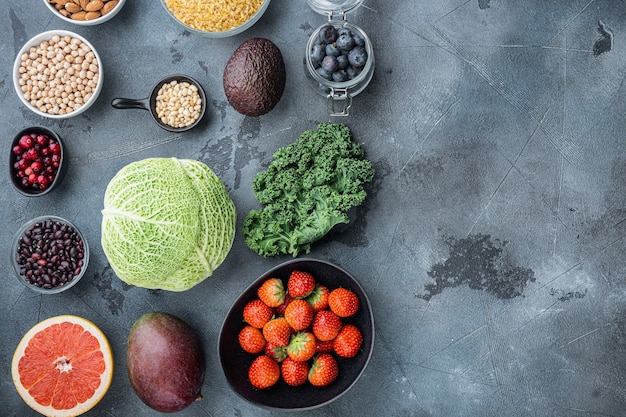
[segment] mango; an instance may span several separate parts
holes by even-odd
[[[165,312],[150,312],[139,317],[130,329],[127,346],[127,370],[131,385],[137,396],[152,409],[162,412],[173,412],[182,410],[196,400],[201,399],[201,392],[206,370],[206,362],[203,349],[199,339],[193,329],[182,319]]]

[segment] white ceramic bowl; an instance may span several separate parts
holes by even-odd
[[[19,282],[34,291],[44,294],[54,294],[62,292],[74,286],[85,275],[89,261],[89,249],[86,239],[76,226],[66,219],[52,215],[44,215],[32,219],[22,225],[15,234],[11,246],[11,257],[10,261],[14,271],[15,276]],[[41,259],[52,260],[55,252],[50,249],[45,253],[37,249],[39,242],[50,248],[51,243],[68,238],[72,239],[74,248],[82,247],[78,251],[83,253],[69,260],[72,268],[78,268],[79,272],[70,272],[68,265],[54,265],[50,263],[41,269],[42,276],[35,272],[28,278],[23,273],[24,265],[28,262],[32,262],[32,258],[28,258],[19,250],[22,245],[27,245],[29,251],[38,252]],[[58,284],[54,281],[59,274],[63,275],[68,273],[71,277],[66,283]],[[36,228],[42,229],[48,223],[48,233],[36,235],[29,232]],[[61,236],[53,236],[51,230],[60,232]],[[23,240],[26,233],[29,233],[29,243]],[[76,245],[77,239],[81,242],[80,246]],[[39,280],[40,284],[32,283]]]
[[[262,17],[270,3],[270,0],[264,0],[255,14],[251,16],[248,20],[239,26],[223,31],[209,31],[199,30],[187,25],[180,20],[174,14],[166,5],[166,0],[160,0],[167,13],[178,23],[187,30],[193,33],[213,38],[224,38],[236,35],[243,32],[251,27]]]
[[[13,80],[16,93],[22,102],[28,109],[41,116],[54,119],[63,119],[73,117],[82,113],[88,109],[96,100],[102,89],[104,77],[102,60],[93,45],[82,36],[70,31],[64,30],[51,30],[37,35],[32,38],[22,47],[17,55],[14,65],[13,72]],[[98,66],[98,82],[90,98],[79,107],[71,112],[63,114],[54,114],[42,111],[32,104],[25,97],[20,84],[20,77],[21,79],[20,69],[23,55],[29,51],[31,47],[35,47],[39,45],[44,41],[52,39],[56,35],[63,37],[67,36],[78,39],[90,48],[94,55]]]
[[[67,22],[81,26],[91,26],[100,24],[105,22],[111,19],[116,15],[117,15],[124,5],[126,0],[118,0],[118,4],[108,13],[98,18],[91,20],[77,20],[64,16],[55,8],[55,4],[50,2],[50,0],[43,0],[43,1],[51,12],[56,16],[61,19]]]

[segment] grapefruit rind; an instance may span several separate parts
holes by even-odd
[[[73,417],[78,416],[90,410],[104,397],[110,386],[113,374],[113,358],[110,345],[104,333],[92,322],[84,318],[72,315],[61,315],[46,319],[38,323],[29,330],[23,337],[19,343],[13,356],[12,363],[12,378],[18,393],[27,405],[28,405],[34,410],[48,417]],[[30,393],[28,389],[23,385],[20,376],[20,361],[25,355],[26,350],[33,338],[42,331],[54,325],[68,322],[80,326],[97,340],[100,346],[105,366],[100,376],[100,383],[91,397],[71,408],[60,410],[50,406],[43,405],[37,402]]]

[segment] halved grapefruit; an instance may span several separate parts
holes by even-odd
[[[109,343],[103,332],[89,320],[71,315],[62,315],[47,319],[37,324],[26,333],[18,345],[12,360],[12,377],[18,393],[27,404],[36,411],[48,417],[62,417],[77,416],[93,408],[105,395],[111,383],[113,372],[113,359]]]

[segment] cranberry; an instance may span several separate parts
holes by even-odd
[[[22,154],[23,150],[21,146],[19,145],[15,145],[12,149],[13,153],[18,156]]]
[[[20,147],[24,150],[27,150],[32,148],[35,142],[34,142],[33,138],[29,135],[23,135],[18,142]]]
[[[39,154],[38,150],[34,148],[30,148],[23,154],[23,158],[28,160],[32,161],[36,160],[39,156]]]
[[[38,161],[34,161],[30,166],[31,169],[36,173],[40,173],[43,171],[43,167],[42,163]]]
[[[56,155],[60,155],[60,153],[61,149],[60,144],[55,141],[53,143],[52,140],[49,146],[49,147],[52,153]]]
[[[28,175],[28,181],[29,183],[34,184],[37,178],[37,175],[34,173],[32,173]]]
[[[49,178],[44,175],[39,175],[37,178],[37,183],[38,183],[41,190],[43,190],[47,188],[49,184]]]
[[[36,137],[36,142],[41,148],[48,146],[49,140],[49,138],[45,135],[41,134]]]
[[[29,166],[28,161],[24,159],[20,159],[20,160],[16,162],[17,168],[18,169],[23,171],[24,170]]]

